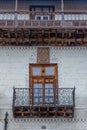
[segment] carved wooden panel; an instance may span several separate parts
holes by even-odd
[[[37,52],[37,63],[49,63],[49,48],[48,47],[44,48],[42,47],[38,47]]]

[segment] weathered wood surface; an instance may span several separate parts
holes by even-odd
[[[21,29],[14,28],[12,29],[0,29],[0,46],[11,46],[9,45],[14,46],[87,46],[87,29],[66,29],[62,28],[58,29],[29,29],[30,28],[25,29],[21,28]]]

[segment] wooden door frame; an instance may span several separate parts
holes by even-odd
[[[49,79],[53,79],[54,81],[54,86],[56,90],[55,91],[55,96],[53,97],[58,97],[58,65],[53,63],[51,64],[39,64],[35,63],[37,64],[29,64],[29,85],[30,89],[29,93],[30,97],[30,104],[33,105],[33,100],[32,102],[33,98],[33,90],[32,92],[33,88],[33,80],[34,78],[38,79],[43,78],[45,81],[45,78]],[[48,76],[50,75],[46,76],[45,73],[46,72],[42,72],[40,73],[43,75],[39,76],[33,76],[32,68],[35,67],[40,67],[45,69],[43,70],[45,71],[46,66],[47,67],[51,67],[51,66],[55,68],[54,71],[54,75]],[[58,102],[57,98],[53,100],[55,100],[55,104],[56,103]],[[45,93],[42,94],[45,96]],[[44,84],[45,86],[45,82],[44,80]],[[43,98],[45,98],[44,96]],[[45,92],[45,89],[44,90]]]

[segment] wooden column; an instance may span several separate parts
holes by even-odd
[[[18,23],[17,19],[17,15],[18,5],[18,0],[15,0],[15,27],[17,27]]]
[[[61,26],[64,26],[64,0],[61,0],[61,6],[62,18]]]

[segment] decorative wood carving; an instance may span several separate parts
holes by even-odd
[[[87,46],[87,29],[61,29],[63,28],[57,29],[47,29],[45,28],[46,29],[41,28],[43,29],[26,29],[28,28],[24,29],[20,28],[20,29],[15,28],[11,29],[10,28],[8,29],[0,29],[0,46]]]
[[[45,47],[38,47],[37,50],[37,63],[49,63],[49,48],[47,47],[43,48]]]

